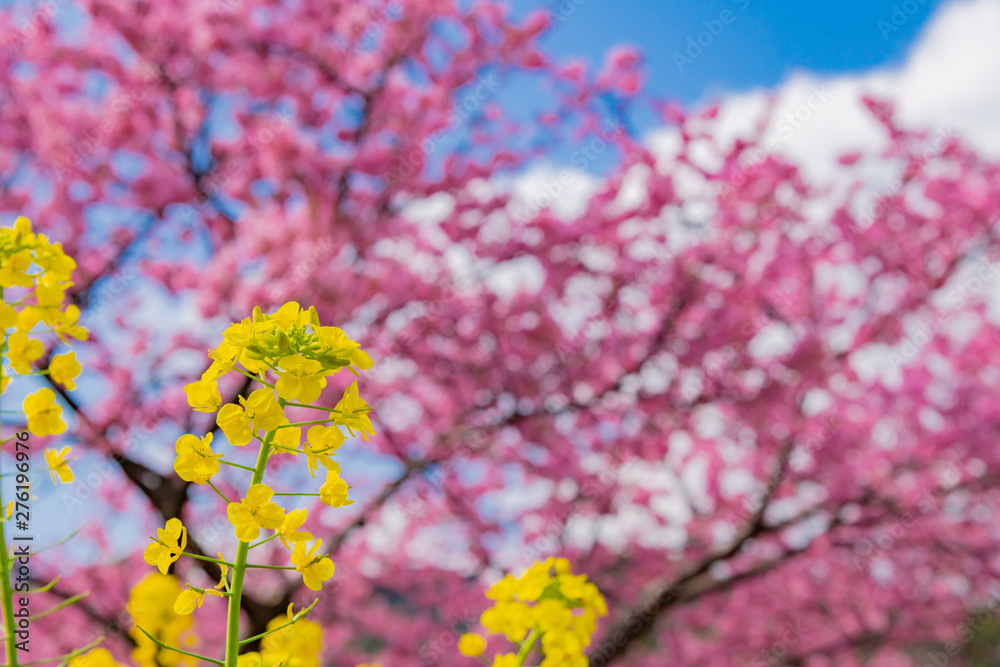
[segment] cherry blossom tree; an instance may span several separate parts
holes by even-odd
[[[72,415],[71,437],[86,453],[80,483],[59,498],[70,521],[88,520],[78,562],[40,561],[63,577],[52,596],[100,591],[38,631],[56,648],[73,648],[102,633],[117,656],[130,649],[125,601],[144,568],[139,555],[147,532],[178,516],[190,527],[189,549],[208,555],[230,530],[215,494],[181,481],[170,469],[176,437],[218,429],[188,406],[182,389],[210,364],[204,351],[228,323],[294,300],[343,326],[377,362],[363,386],[377,434],[347,444],[338,456],[356,504],[330,518],[317,508],[306,526],[328,546],[338,574],[312,613],[325,629],[326,665],[461,664],[456,642],[487,607],[483,586],[548,554],[565,556],[606,594],[611,609],[590,650],[592,665],[930,664],[960,654],[982,628],[976,612],[996,607],[997,400],[1000,332],[987,298],[997,287],[998,166],[963,143],[897,124],[890,101],[864,100],[884,132],[885,147],[843,156],[836,168],[850,188],[823,188],[753,135],[722,143],[716,106],[690,114],[642,92],[641,57],[629,48],[613,51],[600,68],[551,60],[538,41],[572,19],[570,4],[513,21],[498,3],[403,0],[328,3],[85,1],[79,6],[54,1],[38,11],[6,16],[10,37],[1,53],[0,196],[5,213],[27,215],[80,262],[72,294],[93,337],[79,351],[88,375],[74,392],[53,386]],[[253,633],[309,596],[300,579],[277,574],[242,599]],[[656,112],[673,140],[655,147],[631,127],[638,108]],[[217,646],[223,629],[209,602],[197,613],[200,640]],[[873,194],[860,179],[862,165],[894,173],[898,187]],[[497,99],[515,82],[540,91],[515,114]],[[189,577],[219,578],[213,562],[179,563]],[[544,156],[568,156],[565,170],[525,171]],[[137,521],[142,530],[127,538],[111,528],[118,521]],[[306,472],[288,465],[289,486]],[[227,400],[248,389],[234,383]]]

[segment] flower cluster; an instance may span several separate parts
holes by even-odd
[[[0,228],[0,297],[13,297],[12,303],[0,298],[0,342],[6,363],[0,376],[0,392],[5,390],[11,379],[9,371],[21,376],[47,375],[51,382],[69,390],[75,389],[81,366],[73,351],[53,356],[45,369],[35,369],[34,364],[45,356],[45,346],[40,338],[53,332],[67,346],[70,338],[81,340],[87,339],[87,331],[76,323],[81,313],[76,305],[65,305],[65,290],[73,285],[72,275],[76,265],[73,259],[64,253],[61,244],[50,242],[45,235],[33,233],[30,219],[19,217],[12,228]],[[59,435],[67,429],[62,416],[62,406],[56,402],[56,393],[47,386],[24,398],[22,409],[26,417],[28,431],[36,436]],[[69,447],[60,450],[50,449],[44,452],[53,483],[69,483],[75,478],[68,464]]]
[[[163,648],[164,644],[188,649],[197,643],[197,637],[190,631],[193,621],[190,616],[177,614],[173,608],[173,601],[181,590],[177,577],[153,572],[142,579],[132,588],[127,608],[136,625],[129,632],[136,645],[132,652],[132,660],[140,667],[169,667],[195,665],[198,661],[181,653]]]
[[[12,303],[0,298],[0,325],[3,347],[9,370],[19,375],[48,375],[50,380],[69,390],[75,389],[75,380],[82,369],[73,351],[51,357],[47,369],[35,370],[32,366],[45,355],[45,347],[39,337],[52,332],[66,345],[70,339],[85,340],[88,332],[77,324],[80,314],[79,308],[72,304],[66,305],[65,291],[73,285],[72,276],[76,262],[64,253],[60,243],[50,243],[45,235],[32,232],[32,224],[27,218],[19,217],[12,228],[0,228],[0,295],[16,297]],[[62,406],[56,404],[54,392],[48,387],[28,396],[23,404],[30,432],[37,436],[56,435],[65,431],[66,426],[61,416]],[[6,367],[0,382],[0,391],[5,390],[10,379]]]
[[[289,605],[286,617],[278,617],[271,620],[266,627],[268,634],[261,640],[261,651],[239,655],[239,667],[277,667],[281,665],[295,665],[295,667],[319,667],[320,663],[319,657],[322,643],[322,627],[313,622],[298,617],[302,614],[293,614],[293,606]]]
[[[215,414],[215,422],[230,447],[243,448],[254,442],[257,446],[257,464],[252,468],[228,459],[211,431],[203,436],[184,434],[176,440],[174,468],[179,477],[194,484],[207,485],[226,501],[226,513],[238,541],[235,559],[197,557],[216,562],[222,569],[222,578],[214,589],[205,590],[190,585],[176,597],[174,612],[189,615],[209,596],[230,598],[230,626],[236,625],[244,575],[248,568],[263,567],[246,562],[249,550],[276,538],[288,550],[290,565],[266,567],[296,571],[309,589],[317,591],[335,574],[334,562],[321,551],[322,541],[303,528],[308,518],[309,507],[289,509],[278,503],[285,497],[312,496],[332,508],[353,504],[339,465],[333,458],[348,435],[367,438],[374,433],[368,404],[359,396],[357,380],[347,386],[334,408],[316,405],[331,376],[346,368],[356,376],[374,365],[370,357],[339,328],[321,325],[315,308],[304,309],[290,301],[269,315],[255,307],[252,316],[225,328],[222,342],[208,353],[211,363],[200,379],[183,387],[190,406],[196,411]],[[263,638],[260,659],[265,667],[295,658],[291,664],[319,664],[302,656],[319,654],[319,627],[296,618],[290,632]],[[315,492],[277,492],[263,481],[270,459],[277,456],[304,456],[311,478],[322,466],[326,477]],[[188,534],[180,519],[173,518],[152,538],[143,556],[163,574],[184,554]],[[253,475],[239,500],[226,496],[212,480],[226,465]],[[237,397],[236,403],[221,404],[220,380],[232,372],[262,386]],[[235,657],[238,627],[227,627],[227,665]],[[293,422],[286,413],[287,408],[311,412],[307,421]],[[252,667],[254,657],[239,656],[241,663]]]
[[[597,618],[607,614],[606,602],[594,584],[588,581],[586,575],[574,575],[567,559],[550,557],[544,561],[534,564],[519,578],[508,575],[491,587],[485,595],[496,603],[481,615],[481,624],[492,633],[505,635],[509,640],[520,645],[518,653],[497,654],[492,663],[493,667],[521,667],[539,639],[543,656],[540,667],[586,667],[588,660],[584,653],[596,628]],[[478,634],[465,634],[460,638],[459,649],[464,655],[475,657],[485,653],[486,640]]]

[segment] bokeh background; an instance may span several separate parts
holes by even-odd
[[[741,0],[681,2],[376,0],[356,2],[221,0],[46,0],[3,3],[0,68],[0,207],[4,225],[25,214],[78,260],[78,282],[70,292],[93,336],[75,349],[86,370],[75,391],[58,390],[71,429],[46,444],[74,446],[77,482],[64,488],[41,477],[34,492],[39,544],[76,536],[36,559],[37,581],[63,577],[46,597],[52,604],[89,590],[73,608],[36,622],[32,659],[63,653],[99,637],[125,663],[136,646],[127,605],[132,587],[152,570],[140,558],[148,536],[169,517],[183,517],[196,548],[210,554],[234,544],[223,506],[209,489],[185,484],[171,470],[177,436],[214,430],[210,416],[191,411],[181,388],[200,375],[228,322],[295,300],[352,334],[377,362],[360,387],[374,409],[375,437],[349,441],[338,454],[355,505],[311,510],[308,528],[328,545],[338,573],[312,616],[324,625],[324,665],[462,665],[457,636],[478,626],[486,585],[549,554],[566,557],[605,592],[611,609],[589,650],[592,665],[996,665],[1000,595],[997,514],[1000,347],[998,284],[1000,3],[993,0],[799,5]],[[243,606],[254,634],[311,592],[281,573],[258,579]],[[224,628],[219,600],[196,612],[199,650],[217,650]],[[2,396],[6,411],[47,381],[37,377],[12,385]],[[171,572],[200,586],[210,579],[186,560]],[[291,489],[309,480],[303,465],[288,464],[282,478]]]

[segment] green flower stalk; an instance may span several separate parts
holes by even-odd
[[[80,313],[76,305],[66,304],[65,290],[71,287],[75,261],[64,253],[61,244],[50,242],[45,235],[33,232],[30,220],[19,216],[12,227],[0,229],[0,391],[5,391],[12,378],[5,366],[17,376],[47,376],[48,381],[69,390],[75,389],[75,379],[82,370],[74,352],[53,356],[44,370],[35,367],[45,353],[44,339],[55,337],[68,346],[69,339],[86,340],[88,332],[77,324]],[[70,447],[45,450],[46,467],[33,469],[30,462],[31,438],[62,434],[66,429],[54,390],[46,387],[28,396],[21,407],[28,427],[4,439],[0,427],[0,445],[11,444],[16,471],[1,476],[15,478],[15,500],[5,506],[0,498],[3,515],[0,519],[0,594],[4,625],[4,651],[7,666],[16,667],[19,663],[18,638],[11,581],[15,561],[8,549],[8,524],[14,520],[19,530],[27,530],[30,520],[29,498],[33,472],[48,471],[54,484],[69,483],[75,478],[70,467]],[[80,593],[47,610],[33,613],[30,618],[37,619],[57,612],[85,597],[88,593]],[[53,662],[72,659],[95,647],[100,640],[68,655],[52,658]],[[36,590],[18,589],[19,597],[50,589],[53,583]],[[41,551],[31,548],[28,557]],[[8,304],[7,296],[17,299]]]
[[[210,486],[226,503],[226,513],[237,541],[234,560],[214,559],[185,552],[187,533],[179,517],[170,519],[147,547],[144,558],[164,574],[182,555],[217,562],[223,569],[222,579],[213,591],[189,586],[178,597],[173,610],[182,615],[191,614],[211,597],[228,597],[226,651],[222,660],[181,651],[186,655],[229,667],[236,667],[239,658],[268,665],[295,660],[305,665],[317,664],[321,648],[319,626],[302,618],[311,607],[294,614],[290,607],[287,619],[274,619],[267,632],[241,641],[240,612],[246,577],[251,569],[281,569],[298,573],[307,588],[317,591],[335,574],[335,564],[321,551],[322,541],[301,528],[309,516],[306,506],[287,511],[273,499],[301,496],[312,497],[331,507],[350,505],[349,488],[334,457],[348,435],[360,435],[366,440],[373,431],[368,404],[360,397],[356,381],[348,386],[334,409],[315,405],[331,376],[345,369],[356,375],[374,366],[369,356],[339,328],[320,325],[317,310],[289,302],[270,315],[255,307],[252,316],[228,327],[219,346],[209,351],[212,363],[199,380],[183,388],[193,410],[216,414],[216,423],[230,447],[258,446],[256,464],[252,467],[228,461],[224,452],[213,449],[217,444],[210,433],[200,437],[186,433],[176,441],[175,472],[186,481]],[[276,456],[297,456],[304,453],[311,478],[323,467],[326,479],[313,492],[277,493],[265,481],[269,462]],[[230,499],[211,480],[225,466],[251,474],[242,499]],[[260,387],[223,406],[217,382],[228,373],[242,374]],[[290,566],[261,565],[250,562],[250,551],[276,538],[289,552]],[[285,413],[287,408],[307,408],[321,411],[305,421],[291,422]],[[261,640],[261,654],[239,654],[244,645]],[[182,652],[159,641],[157,646]],[[286,635],[274,642],[274,632]]]

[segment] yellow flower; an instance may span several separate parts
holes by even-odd
[[[61,276],[54,272],[47,272],[37,281],[35,292],[37,302],[39,307],[57,307],[61,305],[65,297],[64,291],[74,283],[64,280]]]
[[[223,333],[224,341],[229,344],[238,348],[244,348],[255,344],[259,336],[274,329],[276,323],[267,321],[255,322],[250,318],[244,318],[240,323],[232,323]]]
[[[285,515],[284,521],[279,529],[280,540],[286,548],[293,548],[289,543],[308,542],[314,538],[310,533],[298,530],[304,523],[307,519],[307,509],[303,508],[294,510]]]
[[[327,326],[317,328],[316,332],[319,339],[324,356],[331,359],[338,358],[341,360],[338,365],[342,367],[348,364],[355,350],[359,348],[359,344],[355,341],[349,338],[345,332],[337,327]]]
[[[458,643],[458,649],[464,655],[470,657],[476,657],[481,655],[485,652],[486,646],[486,640],[481,636],[476,634],[466,633],[461,636]]]
[[[28,270],[33,260],[30,250],[25,249],[10,255],[0,262],[0,287],[4,288],[8,288],[16,286],[21,287],[28,287],[32,285],[34,277],[27,273]]]
[[[272,666],[281,664],[296,667],[320,667],[319,654],[322,649],[322,632],[319,624],[301,618],[292,625],[280,630],[278,628],[288,623],[288,619],[282,615],[271,620],[266,627],[267,631],[278,630],[265,636],[261,642],[261,654],[263,665]]]
[[[18,312],[11,306],[4,302],[0,301],[0,329],[5,330],[16,325],[18,321]]]
[[[174,469],[183,480],[199,484],[205,484],[214,474],[218,473],[221,467],[219,460],[223,455],[213,453],[210,446],[214,435],[210,432],[202,438],[189,434],[182,435],[175,443],[175,450],[177,454],[174,464]]]
[[[544,665],[574,665],[581,658],[585,659],[583,655],[584,646],[575,635],[564,628],[545,632],[542,636],[542,648],[545,655]]]
[[[301,428],[297,426],[293,427],[290,426],[276,429],[272,441],[272,445],[278,450],[297,455],[301,440]],[[291,423],[286,418],[281,426],[286,426]]]
[[[49,308],[41,309],[40,313],[43,320],[49,325],[53,327],[61,340],[66,343],[66,335],[81,341],[88,339],[88,331],[84,328],[76,324],[79,318],[80,314],[79,308],[73,304],[69,304],[64,311],[60,311],[56,308]]]
[[[18,331],[9,336],[8,343],[7,356],[14,371],[21,375],[25,375],[31,372],[31,363],[40,358],[44,352],[44,345],[38,340],[29,339],[26,333]]]
[[[303,327],[312,322],[312,315],[315,311],[314,309],[300,310],[300,306],[297,302],[291,301],[283,305],[274,313],[269,315],[268,318],[276,323],[281,330],[286,331],[292,327]]]
[[[492,632],[505,634],[511,641],[521,642],[528,630],[533,628],[540,633],[543,659],[539,667],[586,667],[588,660],[584,653],[597,626],[597,616],[607,614],[606,604],[595,585],[590,583],[585,575],[572,575],[570,562],[564,558],[550,557],[529,567],[519,579],[508,575],[488,589],[487,597],[496,601],[494,607],[485,611],[480,618],[483,625]],[[493,664],[508,665],[510,660],[504,656],[497,656]]]
[[[355,350],[351,355],[351,363],[359,369],[366,370],[371,369],[374,365],[374,363],[368,354],[359,348]]]
[[[291,561],[296,567],[297,572],[302,574],[305,585],[312,590],[321,590],[323,581],[330,579],[335,573],[335,565],[328,557],[315,555],[323,540],[318,539],[309,550],[303,541],[296,544],[291,555]]]
[[[43,388],[25,398],[22,407],[27,417],[29,431],[36,436],[57,435],[65,432],[66,426],[61,417],[62,406],[55,404],[55,394],[50,388]]]
[[[120,663],[118,663],[107,649],[101,648],[97,648],[70,659],[67,664],[67,667],[125,667]]]
[[[69,280],[77,265],[73,259],[64,253],[61,243],[48,243],[46,238],[40,234],[38,239],[45,239],[46,242],[35,249],[35,263],[44,270],[64,279]]]
[[[209,350],[209,354],[213,361],[207,369],[202,374],[200,380],[204,382],[214,382],[232,370],[234,365],[233,358],[227,358],[220,356],[217,350]]]
[[[330,458],[345,440],[343,433],[335,426],[328,426],[316,425],[309,428],[307,432],[307,441],[303,448],[307,455],[307,464],[311,477],[315,477],[317,459],[327,470],[340,470],[339,465]]]
[[[168,645],[181,647],[190,646],[195,639],[188,631],[194,622],[190,616],[180,616],[173,611],[173,601],[182,590],[175,577],[154,571],[146,576],[132,588],[127,606],[127,610],[136,623],[158,640]],[[131,655],[133,662],[141,667],[172,667],[178,665],[194,665],[195,661],[158,646],[137,627],[133,627],[128,633],[136,645]]]
[[[491,667],[518,667],[518,660],[517,655],[509,653],[505,654],[499,654],[495,656]]]
[[[215,380],[231,371],[237,362],[242,363],[246,370],[253,374],[268,370],[269,366],[265,361],[257,359],[251,359],[245,349],[224,341],[215,348],[209,350],[209,356],[214,360],[212,365],[202,375],[202,380]]]
[[[217,423],[226,435],[232,445],[241,446],[248,444],[258,428],[269,432],[286,420],[282,409],[275,400],[273,392],[268,388],[261,388],[251,393],[248,398],[239,397],[240,405],[228,404],[222,407],[217,417]]]
[[[237,667],[262,667],[262,657],[260,653],[256,652],[250,652],[237,656]]]
[[[562,630],[569,627],[573,621],[573,613],[563,602],[553,599],[547,599],[539,602],[532,610],[536,625],[545,633],[550,633]]]
[[[222,589],[226,588],[228,571],[229,567],[224,563],[220,563],[221,574],[219,582],[215,587],[217,589]],[[219,561],[225,561],[221,552],[217,552],[217,556]]]
[[[286,372],[277,379],[275,389],[280,397],[289,401],[297,400],[302,403],[309,404],[315,401],[319,398],[321,391],[326,385],[326,379],[321,374],[324,370],[321,363],[313,359],[307,359],[298,354],[284,356],[278,363],[278,368]]]
[[[536,601],[545,589],[551,582],[550,572],[552,559],[547,559],[546,561],[532,565],[522,576],[519,580],[517,594],[519,599],[523,601]]]
[[[492,585],[485,595],[488,599],[500,602],[509,602],[514,600],[517,592],[517,579],[508,573],[499,581]]]
[[[519,642],[524,639],[529,629],[533,627],[534,621],[530,608],[522,602],[514,601],[512,602],[498,602],[494,607],[483,612],[480,619],[483,626],[495,633],[503,633],[513,642]]]
[[[22,309],[18,316],[18,320],[16,326],[18,332],[29,332],[41,321],[42,313],[39,309],[31,306],[27,306]]]
[[[63,355],[59,355],[53,358],[49,365],[50,376],[52,380],[62,385],[67,389],[72,390],[76,389],[75,380],[81,372],[82,368],[76,358],[75,352],[70,352]]]
[[[180,593],[173,606],[174,612],[180,615],[188,615],[201,606],[204,600],[206,594],[212,596],[225,597],[225,594],[217,590],[206,590],[190,587]]]
[[[339,470],[331,470],[327,471],[327,479],[320,489],[320,499],[325,504],[335,508],[353,504],[354,501],[347,499],[349,487],[346,482],[339,476]]]
[[[284,518],[284,512],[280,506],[270,500],[273,495],[273,490],[265,484],[255,484],[249,488],[245,499],[239,503],[233,502],[228,504],[227,511],[228,518],[236,530],[236,536],[240,541],[249,542],[257,538],[261,528],[270,529],[277,529],[282,525]]]
[[[197,411],[204,412],[215,412],[221,405],[221,396],[216,383],[213,381],[203,379],[183,386],[190,407]]]
[[[331,415],[336,424],[345,426],[354,436],[354,430],[360,431],[364,440],[368,441],[368,434],[374,434],[373,426],[368,415],[369,407],[367,403],[359,397],[357,382],[353,382],[345,391],[343,397],[336,407],[336,411]]]
[[[50,470],[50,475],[54,483],[68,483],[73,481],[74,475],[65,459],[70,454],[70,447],[66,446],[57,452],[54,448],[45,449],[45,454],[46,462]]]
[[[144,559],[148,564],[156,566],[162,574],[166,574],[170,565],[178,560],[186,545],[187,539],[186,529],[181,521],[176,518],[171,518],[166,523],[165,528],[157,530],[157,536],[146,548],[144,552]]]

